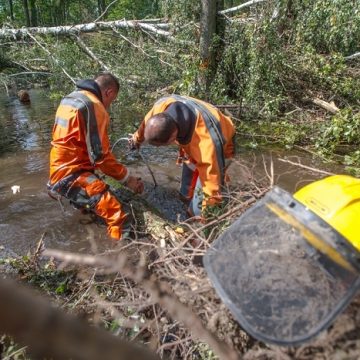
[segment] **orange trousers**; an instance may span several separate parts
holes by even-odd
[[[128,216],[116,195],[110,190],[108,185],[96,175],[91,172],[83,172],[69,184],[65,182],[63,186],[54,185],[53,188],[62,195],[70,200],[75,207],[81,209],[85,209],[94,213],[106,222],[109,236],[116,240],[121,240],[124,225],[127,225]]]

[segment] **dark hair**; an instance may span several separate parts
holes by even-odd
[[[97,82],[100,87],[104,89],[112,87],[116,89],[116,91],[119,91],[120,86],[119,84],[119,80],[112,74],[108,72],[103,72],[98,74],[97,74],[94,79]]]
[[[146,136],[146,140],[150,143],[155,142],[162,144],[164,144],[168,142],[170,138],[174,131],[178,129],[177,125],[173,117],[168,114],[163,112],[155,115],[150,118],[147,123],[145,129]]]

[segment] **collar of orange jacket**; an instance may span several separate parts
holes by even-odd
[[[102,102],[102,97],[100,88],[98,84],[93,80],[89,79],[84,79],[86,80],[80,80],[76,82],[76,85],[79,90],[84,90],[88,91],[92,93]]]
[[[176,123],[178,130],[177,141],[182,145],[187,145],[191,140],[193,132],[195,127],[196,121],[196,115],[191,108],[181,102],[177,101],[170,104],[165,111],[168,114],[173,118]]]

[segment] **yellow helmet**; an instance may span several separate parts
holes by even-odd
[[[294,194],[294,198],[316,214],[338,232],[353,246],[360,251],[360,179],[345,175],[334,175],[312,183],[304,187]]]

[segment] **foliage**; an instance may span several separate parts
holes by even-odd
[[[302,44],[309,44],[319,52],[324,53],[339,52],[345,55],[349,55],[359,50],[358,46],[360,42],[360,5],[358,1],[340,0],[319,0],[315,1],[311,0],[295,1],[292,10],[296,15],[295,24],[296,34],[296,41]]]
[[[344,0],[306,0],[280,1],[270,0],[245,9],[233,17],[231,22],[226,23],[225,32],[214,37],[213,48],[216,53],[216,70],[209,91],[205,96],[213,103],[240,104],[242,111],[241,120],[258,120],[239,127],[239,131],[251,136],[250,146],[256,146],[265,140],[289,146],[300,144],[316,144],[320,152],[322,147],[335,151],[336,144],[345,133],[336,140],[334,126],[338,119],[330,120],[330,115],[312,104],[311,99],[318,98],[329,102],[333,100],[336,106],[357,113],[360,99],[360,74],[357,60],[350,62],[345,57],[359,51],[360,35],[360,2]],[[102,20],[162,17],[171,24],[170,28],[174,33],[175,41],[161,39],[149,33],[131,30],[121,30],[82,35],[82,39],[103,63],[120,78],[121,90],[116,115],[125,103],[128,109],[132,105],[140,113],[158,97],[170,91],[195,96],[200,93],[198,80],[200,69],[198,42],[200,35],[199,22],[201,10],[201,1],[176,0],[119,0],[109,7]],[[0,56],[0,64],[6,73],[16,71],[9,66],[15,61],[34,71],[49,71],[51,75],[48,80],[54,96],[58,99],[74,87],[62,70],[64,69],[75,79],[90,78],[101,69],[99,63],[84,53],[73,38],[55,38],[41,36],[36,39],[52,53],[51,57],[34,42],[25,41],[12,45],[5,45],[1,48],[6,56]],[[88,1],[36,0],[38,25],[72,24],[95,20],[111,2],[92,0]],[[23,1],[14,0],[14,20],[9,19],[9,8],[6,3],[0,6],[0,19],[18,26],[25,26]],[[327,132],[317,123],[317,119],[329,119],[333,125]],[[226,7],[238,5],[244,1],[224,1]],[[353,117],[348,117],[348,126],[358,129]],[[309,138],[307,131],[313,131],[314,136]],[[134,85],[129,86],[129,81],[133,81]],[[317,135],[323,133],[316,142]],[[329,136],[328,143],[323,139]]]
[[[359,136],[360,132],[360,111],[354,112],[351,108],[346,108],[332,118],[330,124],[327,124],[322,127],[321,135],[316,142],[316,147],[321,154],[331,157],[335,154],[339,154],[344,156],[343,163],[348,166],[348,170],[355,175],[360,175],[360,152],[358,148],[360,144],[360,140]]]
[[[40,266],[35,262],[34,257],[24,256],[23,257],[6,259],[5,262],[14,268],[24,280],[35,286],[36,286],[49,293],[54,293],[58,295],[66,295],[70,290],[69,284],[73,282],[75,278],[75,273],[71,272],[65,272],[57,270],[55,265],[50,261],[47,263]]]
[[[107,20],[132,19],[143,19],[147,17],[156,17],[158,13],[158,1],[146,0],[120,0],[115,3],[111,8],[108,15]]]
[[[347,145],[360,145],[360,112],[354,114],[352,110],[348,108],[342,111],[331,119],[331,123],[326,125],[323,132],[323,136],[317,142],[319,147],[326,148],[330,150],[335,150],[338,146],[346,144]]]

